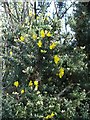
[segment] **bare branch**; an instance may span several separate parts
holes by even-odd
[[[60,18],[62,19],[69,9],[75,4],[77,0],[75,0],[64,12],[61,16]]]
[[[23,6],[21,14],[21,23],[23,23],[25,19],[26,13],[26,9],[25,11],[26,6],[25,8],[26,3],[25,5],[26,2],[23,2]]]
[[[17,4],[18,3],[14,2],[14,6],[16,13],[18,21],[20,20],[17,8]]]
[[[56,12],[57,17],[59,17],[56,4],[55,5],[55,0],[54,1],[54,5]]]
[[[34,8],[35,18],[35,20],[37,16],[36,13],[36,0],[34,3]]]
[[[73,84],[69,85],[60,92],[57,96],[57,98],[61,98],[59,97],[63,95],[70,90],[72,88]]]

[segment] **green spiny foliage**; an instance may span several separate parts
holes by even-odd
[[[3,76],[3,80],[2,80],[4,88],[5,95],[3,103],[3,115],[6,119],[8,115],[12,118],[43,118],[47,119],[51,118],[56,119],[74,119],[78,113],[77,109],[81,109],[81,105],[85,106],[85,110],[88,107],[86,91],[81,87],[82,83],[86,80],[87,72],[87,65],[86,61],[87,57],[85,53],[82,48],[80,48],[75,44],[73,44],[74,40],[74,35],[67,33],[62,33],[61,28],[62,24],[60,19],[58,19],[58,16],[50,16],[44,13],[40,13],[36,16],[33,11],[29,7],[28,3],[4,3],[4,8],[9,9],[9,14],[6,10],[6,14],[7,15],[3,14],[3,35],[2,37],[3,41],[3,45],[2,47],[3,51],[2,55],[5,62],[4,67]],[[87,113],[87,118],[89,118],[88,110]],[[17,11],[19,11],[17,15]],[[83,120],[85,116],[83,116]],[[84,108],[82,113],[83,114]],[[82,102],[85,101],[85,103]]]

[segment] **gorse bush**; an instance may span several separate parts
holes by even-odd
[[[13,92],[12,95],[7,94],[7,95],[3,97],[5,97],[2,106],[3,104],[3,118],[5,119],[9,118],[16,119],[20,118],[27,119],[33,118],[34,119],[41,119],[39,118],[46,119],[62,119],[73,119],[71,120],[78,119],[85,119],[89,120],[89,105],[86,99],[86,95],[85,91],[82,91],[82,93],[79,87],[74,89],[72,93],[68,94],[69,96],[68,98],[62,97],[61,98],[61,99],[56,97],[54,94],[54,96],[50,94],[49,96],[47,92],[42,93],[39,91],[32,90],[30,89],[25,92],[26,93],[21,94],[17,92]]]
[[[73,119],[78,115],[78,119],[80,117],[77,109],[81,109],[81,106],[85,106],[85,109],[82,108],[81,115],[83,115],[82,119],[86,118],[89,119],[89,114],[87,110],[85,117],[83,114],[88,106],[89,105],[86,100],[87,96],[86,91],[81,88],[81,84],[85,78],[87,74],[87,65],[85,61],[87,57],[83,49],[76,46],[76,42],[73,35],[69,33],[62,33],[61,28],[61,20],[54,16],[50,15],[44,13],[40,13],[36,16],[30,9],[25,18],[21,21],[18,20],[17,22],[12,18],[6,21],[6,18],[3,18],[3,34],[2,39],[5,46],[2,46],[3,52],[3,58],[5,62],[4,66],[3,83],[4,90],[3,103],[3,118],[7,118],[7,116],[14,119],[17,118],[29,118],[40,119],[38,118],[47,119]],[[13,8],[14,3],[9,6]],[[22,4],[18,3],[17,4],[22,7]],[[19,17],[23,15],[19,12]],[[4,16],[5,17],[5,13]]]

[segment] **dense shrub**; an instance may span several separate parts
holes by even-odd
[[[2,47],[3,51],[3,58],[5,62],[4,66],[3,77],[3,85],[4,89],[3,102],[3,109],[2,111],[4,120],[9,116],[9,118],[29,118],[40,119],[38,118],[47,119],[63,119],[67,120],[82,119],[89,119],[89,104],[87,100],[88,98],[86,92],[81,85],[86,78],[87,74],[87,65],[86,61],[87,57],[83,49],[78,47],[77,46],[76,41],[71,33],[62,33],[61,28],[62,25],[61,20],[54,16],[53,17],[43,13],[39,13],[37,17],[32,13],[31,9],[23,21],[24,22],[17,20],[13,19],[6,20],[7,17],[3,18],[3,37],[2,35],[3,43]],[[10,5],[13,7],[13,4]]]

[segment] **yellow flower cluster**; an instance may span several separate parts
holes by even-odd
[[[64,74],[64,68],[61,67],[58,74],[55,74],[59,76],[59,78],[62,78]],[[55,64],[58,64],[60,61],[60,59],[58,55],[54,55],[54,60]]]
[[[34,82],[35,88],[35,90],[38,90],[38,81],[35,80]]]
[[[49,31],[46,35],[46,36],[51,37],[51,33]]]
[[[17,81],[15,81],[14,84],[15,87],[18,87],[19,86],[19,82]]]
[[[57,43],[53,42],[50,46],[49,48],[52,50],[53,49],[56,47]]]
[[[35,86],[38,86],[38,81],[35,80],[34,83]]]
[[[25,38],[22,36],[20,36],[20,41],[23,42],[24,42]]]
[[[23,88],[21,91],[21,94],[25,93],[25,90]]]
[[[29,85],[31,88],[33,85],[33,84],[32,80],[30,80]]]
[[[41,30],[40,33],[41,37],[44,38],[46,34],[47,37],[51,37],[52,36],[49,30],[49,33],[46,29],[45,33],[44,30]]]
[[[60,78],[62,78],[64,74],[64,68],[60,68],[59,73],[60,74],[58,74]]]
[[[37,47],[42,47],[42,41],[40,39],[37,44],[39,46]]]
[[[33,84],[32,80],[30,80],[29,85],[31,88],[34,84],[35,88],[35,90],[38,90],[38,81],[36,79]],[[15,87],[18,87],[19,85],[19,83],[20,82],[16,81],[13,83]],[[21,91],[21,94],[25,93],[25,90],[23,88]]]
[[[40,34],[43,39],[45,37],[45,33],[44,30],[42,30],[41,29]]]
[[[43,118],[47,119],[50,119],[54,117],[55,115],[52,111],[51,115],[47,115],[47,116]]]
[[[34,82],[34,84],[33,84],[32,80],[30,80],[29,85],[31,88],[33,85],[35,86],[35,90],[39,89],[38,88],[38,81],[36,79]]]
[[[55,54],[54,59],[55,64],[58,64],[60,60],[60,59],[57,54],[56,56]]]
[[[17,81],[15,81],[14,84],[15,87],[18,87],[19,86],[19,82]],[[23,88],[21,91],[21,94],[25,93],[25,90]]]
[[[41,30],[40,33],[41,38],[44,38],[46,36],[51,37],[51,33],[46,30],[44,31],[45,30]],[[39,46],[37,47],[42,47],[42,41],[40,39],[37,44]],[[35,34],[34,33],[32,37],[35,41],[37,39],[37,35]],[[46,53],[46,51],[41,50],[42,53]],[[50,49],[52,47],[51,45]],[[54,44],[54,46],[55,46],[55,45]]]

